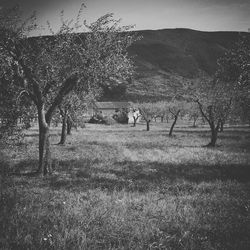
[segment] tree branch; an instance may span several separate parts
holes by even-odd
[[[53,102],[48,110],[46,114],[46,120],[49,121],[51,120],[52,116],[53,113],[57,106],[60,105],[63,100],[63,99],[69,92],[73,90],[73,89],[76,85],[78,81],[78,77],[77,74],[74,74],[69,77],[69,78],[65,80]]]
[[[210,124],[210,121],[206,114],[204,113],[202,105],[199,101],[199,100],[194,101],[197,102],[198,105],[201,113],[204,118],[206,119],[209,124]]]

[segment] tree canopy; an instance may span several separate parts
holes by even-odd
[[[130,26],[120,27],[120,20],[113,19],[113,14],[106,14],[93,23],[89,24],[81,20],[82,11],[83,5],[75,20],[66,21],[61,14],[62,24],[58,31],[54,32],[49,25],[53,37],[44,37],[28,38],[28,32],[36,28],[35,17],[34,15],[25,22],[20,24],[20,20],[19,9],[15,8],[8,10],[0,9],[0,53],[1,75],[9,79],[10,83],[18,94],[22,93],[32,100],[36,107],[39,124],[39,171],[45,174],[50,171],[51,160],[49,142],[49,129],[52,117],[56,109],[63,101],[66,96],[74,90],[80,92],[87,92],[93,89],[99,88],[103,85],[110,84],[111,79],[116,81],[125,80],[130,77],[133,72],[133,65],[127,54],[127,48],[136,39],[131,33],[127,32],[131,27]],[[85,28],[86,32],[82,34],[78,32],[80,28]]]

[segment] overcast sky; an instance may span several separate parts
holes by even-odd
[[[122,18],[122,25],[135,24],[137,30],[148,29],[179,28],[188,28],[206,31],[247,31],[250,26],[250,0],[87,0],[85,3],[87,7],[84,11],[84,16],[89,21],[93,21],[102,15],[110,12],[114,13],[116,18]],[[30,13],[34,10],[37,11],[40,23],[44,23],[49,19],[54,26],[57,26],[59,22],[60,11],[63,9],[67,18],[71,18],[77,14],[77,12],[83,0],[0,0],[0,8],[17,3],[21,6],[25,14]]]

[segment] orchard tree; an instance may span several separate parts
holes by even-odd
[[[81,115],[81,113],[85,111],[86,109],[86,104],[76,93],[72,92],[66,97],[58,107],[61,119],[62,126],[61,137],[59,144],[65,144],[66,140],[66,136],[71,134],[71,129],[74,123],[77,124],[77,117]]]
[[[150,129],[150,123],[155,115],[157,111],[157,105],[156,107],[155,103],[148,102],[146,103],[140,103],[137,105],[140,112],[140,113],[145,121],[146,123],[146,130],[149,131]]]
[[[225,83],[215,80],[207,79],[204,78],[202,82],[195,88],[195,97],[194,101],[197,103],[200,110],[202,116],[206,121],[209,125],[211,133],[211,140],[207,146],[212,147],[216,145],[217,138],[218,136],[218,132],[222,122],[224,121],[225,117],[228,117],[234,100],[234,93],[235,95],[234,89],[230,89]]]
[[[133,70],[133,66],[130,59],[128,58],[127,49],[135,39],[128,31],[131,27],[119,27],[119,20],[114,20],[112,14],[105,15],[89,25],[81,21],[82,6],[75,21],[65,21],[62,13],[62,24],[58,31],[54,32],[50,29],[53,36],[49,37],[28,38],[28,35],[31,30],[36,28],[35,19],[33,15],[27,22],[21,23],[20,20],[19,10],[15,8],[11,10],[0,9],[0,51],[1,75],[7,75],[11,80],[10,86],[16,89],[17,94],[22,93],[32,100],[36,107],[39,127],[39,161],[38,172],[45,175],[51,171],[51,157],[49,136],[51,120],[55,111],[62,103],[69,93],[74,90],[78,92],[87,91],[102,84],[108,83],[110,78],[125,79],[130,77]],[[87,32],[82,34],[78,31],[84,27]]]

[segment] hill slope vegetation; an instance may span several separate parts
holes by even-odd
[[[129,48],[129,53],[134,59],[136,67],[136,75],[133,80],[128,86],[126,98],[131,99],[164,99],[169,92],[169,87],[174,85],[178,87],[182,83],[191,79],[198,78],[201,73],[213,75],[216,70],[217,60],[221,56],[236,43],[241,35],[248,35],[248,33],[230,32],[205,32],[186,29],[165,29],[161,30],[152,30],[138,31],[138,35],[144,37]]]

